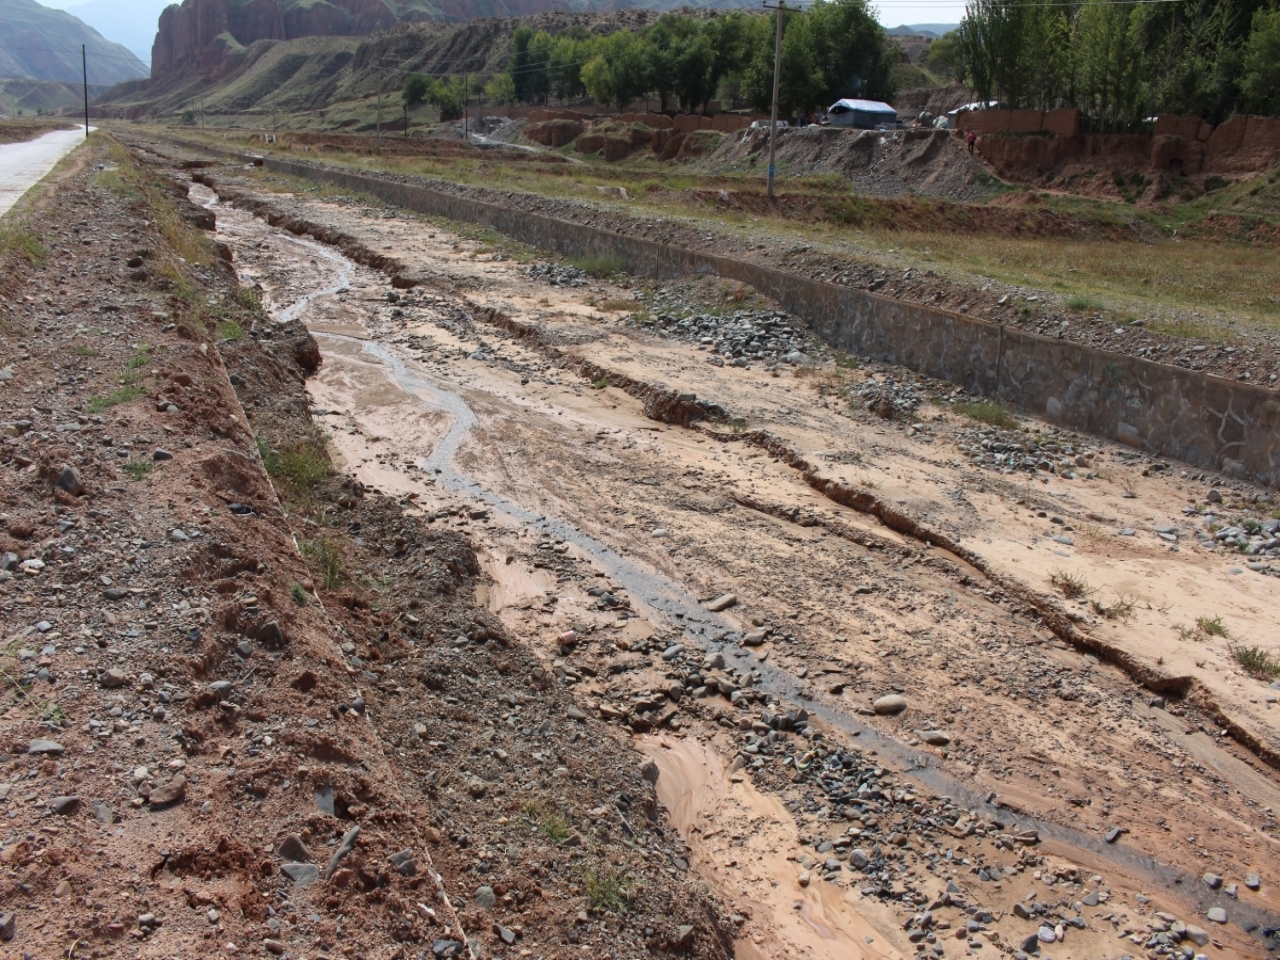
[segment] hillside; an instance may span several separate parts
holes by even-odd
[[[130,0],[122,10],[122,0],[90,0],[86,3],[77,3],[68,10],[110,40],[124,45],[149,67],[160,14],[170,4],[171,0]]]
[[[87,48],[89,80],[91,84],[108,85],[146,76],[147,70],[144,64],[125,47],[107,40],[96,31],[69,13],[44,7],[32,0],[0,0],[0,75],[47,81],[80,82],[82,77],[81,44]]]
[[[262,40],[281,41],[313,36],[362,36],[403,23],[423,22],[456,23],[488,18],[523,17],[555,10],[566,13],[588,13],[638,8],[665,11],[685,6],[726,8],[754,6],[749,0],[704,0],[690,3],[686,0],[183,0],[182,4],[169,7],[161,14],[152,54],[152,78],[161,79],[175,74],[218,67],[229,48],[249,47]]]
[[[287,122],[286,114],[306,114],[309,129],[345,129],[366,121],[381,80],[390,117],[398,108],[398,91],[410,71],[432,75],[469,73],[490,74],[503,70],[512,51],[512,33],[521,24],[556,35],[572,27],[605,34],[622,28],[641,29],[659,18],[660,10],[636,9],[607,13],[549,12],[522,18],[489,18],[460,23],[427,22],[401,25],[368,38],[344,36],[316,36],[284,41],[264,39],[245,45],[226,32],[211,39],[198,61],[148,81],[120,85],[94,104],[106,114],[130,118],[172,116],[200,100],[209,121],[221,127],[223,118],[233,116],[236,126],[254,122],[253,116]]]
[[[77,113],[83,102],[83,89],[80,83],[65,82],[19,78],[0,78],[0,114],[7,116],[15,110],[26,116],[42,113],[54,113],[68,108]],[[89,97],[94,98],[104,93],[109,87],[90,84]]]

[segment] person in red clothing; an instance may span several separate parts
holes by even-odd
[[[966,137],[968,148],[968,153],[973,154],[975,150],[976,138],[976,132],[972,130],[969,130]]]

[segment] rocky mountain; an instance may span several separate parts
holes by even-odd
[[[264,40],[282,41],[314,36],[362,36],[400,23],[428,21],[458,23],[482,18],[523,17],[547,12],[588,13],[633,9],[666,10],[684,7],[755,7],[751,0],[660,0],[183,0],[180,6],[170,6],[162,12],[152,53],[151,77],[161,79],[183,72],[215,70],[229,53]]]
[[[125,47],[109,41],[76,17],[64,11],[49,9],[31,0],[0,0],[0,75],[38,80],[79,83],[82,78],[81,45],[86,47],[90,84],[112,84],[147,76],[147,67]]]

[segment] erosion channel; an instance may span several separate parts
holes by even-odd
[[[544,657],[547,671],[585,713],[613,721],[619,750],[635,750],[691,853],[672,867],[673,882],[705,884],[732,914],[737,956],[838,958],[1020,954],[1083,958],[1153,955],[1266,956],[1276,921],[1276,771],[1224,733],[1214,716],[1237,716],[1265,744],[1276,743],[1276,714],[1262,684],[1233,677],[1211,645],[1179,646],[1173,624],[1228,600],[1241,632],[1270,623],[1278,581],[1259,572],[1224,573],[1205,558],[1167,553],[1167,540],[1112,539],[1112,528],[1148,528],[1187,499],[1174,476],[1146,469],[1102,442],[1073,438],[1102,476],[1046,480],[976,470],[953,453],[975,430],[900,371],[862,367],[833,353],[751,291],[704,277],[649,288],[621,276],[599,279],[493,237],[344,196],[325,197],[229,170],[212,181],[234,205],[198,184],[190,196],[213,209],[243,284],[257,285],[275,317],[303,320],[321,345],[323,364],[307,385],[334,460],[364,484],[469,537],[487,570],[480,602]],[[987,558],[1008,577],[990,578],[959,557],[822,495],[786,448],[839,482],[878,492]],[[1198,661],[1201,704],[1162,697],[1050,629],[1046,603],[1073,623],[1180,675],[1179,661]],[[719,363],[708,339],[660,319],[672,315],[748,325],[782,345],[774,362]],[[1129,606],[1123,619],[1042,594],[1057,570],[1081,570]],[[408,288],[306,234],[309,223],[410,268]],[[908,411],[886,419],[849,400],[871,384]]]

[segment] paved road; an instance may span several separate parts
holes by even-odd
[[[0,145],[0,216],[8,212],[27,190],[48,174],[62,157],[85,139],[83,127],[78,129],[54,131],[30,141]]]

